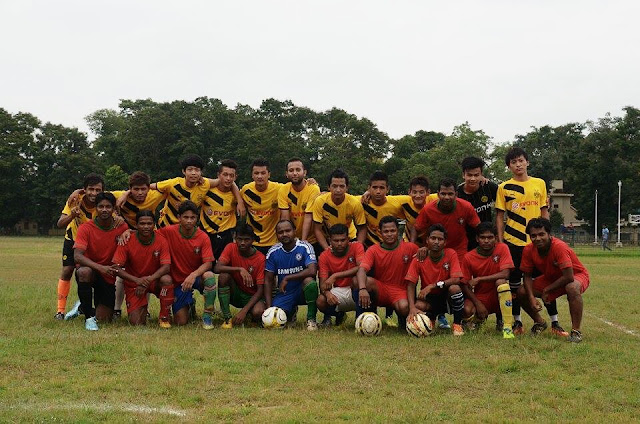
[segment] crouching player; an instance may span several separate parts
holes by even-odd
[[[414,258],[410,265],[405,278],[407,285],[406,290],[409,306],[409,319],[414,319],[415,315],[421,312],[426,313],[433,321],[436,316],[446,313],[452,313],[454,318],[453,329],[453,336],[464,336],[462,325],[464,309],[464,297],[460,287],[460,282],[462,274],[456,251],[445,247],[447,235],[445,228],[440,224],[434,224],[429,227],[426,234],[426,258],[420,263],[421,257]],[[416,286],[419,278],[422,283],[416,300]],[[423,253],[425,248],[421,248]]]
[[[563,295],[567,296],[572,323],[572,330],[567,341],[578,343],[582,341],[582,335],[580,329],[583,310],[582,293],[589,287],[589,273],[578,259],[574,251],[568,247],[566,243],[556,238],[551,236],[551,224],[549,220],[544,218],[535,218],[530,220],[526,227],[526,231],[532,242],[524,248],[520,268],[524,275],[524,286],[518,290],[518,297],[526,311],[535,322],[531,330],[534,335],[546,330],[547,325],[538,312],[536,297],[541,298],[546,304]],[[533,278],[531,273],[535,270],[541,272],[540,276]]]
[[[124,245],[118,247],[113,258],[113,263],[119,267],[117,275],[124,279],[124,288],[129,322],[133,325],[146,325],[148,304],[147,293],[153,293],[160,299],[159,325],[163,328],[170,328],[169,312],[174,300],[173,285],[169,275],[171,260],[169,248],[165,238],[154,230],[155,224],[155,218],[152,211],[143,209],[136,213],[135,224],[137,230],[134,236]]]
[[[393,307],[398,317],[399,328],[404,330],[409,309],[405,279],[410,264],[418,249],[417,245],[399,240],[398,222],[394,216],[385,216],[380,220],[379,225],[382,242],[371,247],[367,250],[357,272],[357,290],[354,290],[353,297],[356,304],[356,315],[368,309],[375,312],[378,306],[387,307]],[[373,269],[373,277],[368,277],[366,273]]]
[[[188,323],[190,316],[190,307],[194,303],[193,294],[193,289],[199,290],[205,297],[203,320],[203,327],[208,330],[213,328],[212,319],[216,290],[215,280],[211,269],[214,258],[209,237],[197,227],[199,212],[197,206],[192,202],[188,200],[181,203],[177,211],[179,223],[161,228],[158,233],[165,237],[168,243],[171,256],[171,264],[170,275],[172,280],[175,300],[172,306],[175,324],[184,325]]]
[[[514,266],[507,244],[497,242],[497,230],[491,222],[482,222],[476,229],[476,237],[477,247],[465,255],[462,265],[463,279],[462,291],[465,297],[465,316],[474,316],[481,322],[487,319],[489,314],[496,314],[497,329],[502,332],[505,339],[515,338],[512,329],[513,322],[512,311],[512,297],[508,280],[510,271]]]
[[[229,329],[236,325],[241,325],[249,313],[254,322],[259,323],[265,308],[264,303],[264,278],[265,256],[252,245],[256,238],[253,228],[245,224],[241,224],[235,228],[235,243],[227,244],[217,261],[215,267],[215,273],[219,274],[218,281],[219,300],[225,321],[221,328]],[[241,309],[231,321],[230,305]]]
[[[313,247],[306,241],[298,240],[295,236],[295,226],[290,220],[282,220],[277,223],[275,230],[279,242],[269,249],[266,257],[265,274],[265,293],[266,307],[276,306],[284,310],[290,319],[297,305],[307,305],[307,330],[312,331],[317,330],[316,316],[317,312],[316,300],[318,295],[318,287],[315,278],[317,267],[317,263]],[[272,289],[277,282],[277,292],[272,302]]]
[[[335,224],[329,230],[329,241],[330,249],[325,250],[320,256],[318,265],[319,269],[320,293],[316,302],[318,309],[325,315],[321,326],[328,327],[332,325],[331,317],[336,316],[336,326],[341,324],[347,311],[355,310],[355,305],[352,295],[352,287],[355,287],[354,281],[359,266],[364,256],[364,247],[360,242],[349,242],[349,228],[343,224]]]
[[[112,319],[115,300],[115,280],[118,268],[112,265],[112,259],[117,247],[117,239],[128,228],[124,221],[115,221],[113,215],[116,199],[111,193],[100,192],[96,195],[95,200],[97,214],[96,218],[83,224],[79,227],[74,246],[74,259],[77,266],[76,273],[76,278],[78,285],[78,295],[85,318],[85,329],[95,331],[99,329],[97,321],[108,321]]]

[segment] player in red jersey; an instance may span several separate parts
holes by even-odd
[[[241,325],[249,312],[253,321],[257,323],[261,323],[261,316],[265,309],[264,298],[264,280],[265,256],[252,245],[256,238],[253,228],[242,223],[234,229],[235,243],[228,244],[222,252],[215,265],[215,273],[219,274],[219,299],[225,322],[222,324],[222,328],[229,329],[234,325]],[[231,321],[230,304],[241,309]]]
[[[349,242],[349,228],[343,224],[336,224],[329,229],[330,249],[325,250],[320,256],[319,265],[320,293],[316,301],[318,308],[325,315],[321,326],[328,327],[332,325],[331,317],[336,315],[336,326],[341,324],[347,311],[355,310],[355,305],[352,294],[352,289],[355,285],[355,277],[359,266],[364,256],[364,247],[360,242]]]
[[[153,293],[159,298],[161,307],[159,315],[159,323],[162,328],[170,328],[169,311],[174,299],[172,279],[169,275],[171,259],[168,245],[164,237],[155,231],[155,218],[152,211],[144,209],[136,213],[135,225],[137,229],[135,235],[124,245],[118,246],[113,258],[113,263],[119,267],[117,275],[124,280],[124,290],[126,298],[127,312],[130,324],[135,325],[145,325],[147,320],[148,302],[147,293]]]
[[[79,227],[74,246],[74,260],[77,265],[76,274],[76,279],[78,283],[78,295],[85,318],[85,329],[94,331],[99,329],[96,320],[107,321],[112,319],[115,300],[115,280],[118,268],[112,265],[112,259],[117,246],[117,238],[128,228],[124,221],[119,221],[119,226],[114,219],[115,197],[110,193],[99,192],[95,199],[97,214],[96,218],[83,224]],[[96,308],[92,308],[94,301]]]
[[[447,232],[444,226],[440,224],[435,224],[430,226],[426,233],[427,237],[426,244],[427,255],[424,259],[419,256],[413,259],[405,276],[407,285],[406,289],[410,312],[409,319],[413,319],[418,312],[426,312],[432,320],[438,315],[451,310],[454,318],[453,331],[454,336],[464,335],[464,331],[461,325],[464,313],[464,297],[460,287],[460,281],[462,274],[457,255],[453,249],[445,248],[447,240]],[[419,278],[421,286],[416,300],[416,286]]]
[[[190,307],[194,303],[193,294],[193,289],[200,291],[205,297],[203,320],[203,328],[208,329],[213,329],[212,318],[216,287],[214,275],[211,271],[214,258],[209,237],[201,230],[197,226],[199,211],[196,205],[190,201],[185,201],[178,207],[178,224],[167,226],[158,230],[167,240],[171,255],[171,269],[170,274],[173,282],[175,299],[172,307],[174,316],[174,323],[178,325],[184,325],[188,323],[190,316]]]
[[[567,296],[572,323],[572,330],[567,340],[578,343],[582,341],[581,324],[583,309],[582,293],[588,288],[590,281],[588,272],[579,260],[573,250],[569,248],[565,242],[551,236],[551,222],[545,218],[535,218],[530,220],[526,227],[526,232],[532,242],[524,248],[520,268],[524,275],[524,285],[519,288],[518,297],[522,305],[535,322],[531,330],[533,334],[538,334],[547,328],[546,322],[541,318],[535,297],[540,297],[546,304],[563,295]],[[533,279],[532,274],[534,270],[540,271],[541,275]]]
[[[497,230],[491,222],[482,222],[476,229],[476,237],[477,247],[466,254],[462,262],[463,278],[462,290],[465,297],[465,316],[474,316],[480,322],[486,320],[489,314],[496,313],[496,328],[503,333],[505,339],[515,338],[512,329],[513,319],[511,310],[512,300],[508,279],[510,272],[514,266],[507,244],[497,242]],[[505,317],[504,322],[501,317]]]
[[[398,239],[398,224],[396,218],[392,216],[385,216],[380,220],[379,225],[382,242],[371,247],[367,250],[356,275],[358,287],[353,293],[357,316],[365,310],[376,311],[377,306],[392,306],[397,314],[400,328],[404,331],[405,321],[409,311],[406,284],[404,278],[412,259],[419,248],[413,243],[409,243]],[[374,277],[367,277],[367,272],[374,269]]]

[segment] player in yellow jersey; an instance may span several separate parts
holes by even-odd
[[[116,207],[131,229],[136,229],[136,215],[139,210],[149,210],[155,213],[159,205],[166,199],[167,195],[161,192],[150,189],[151,183],[149,175],[141,171],[135,171],[129,178],[129,189],[125,191],[114,191],[110,192],[117,198]]]
[[[415,232],[414,225],[421,209],[427,204],[438,199],[437,193],[430,194],[429,182],[426,176],[418,176],[411,179],[408,193],[411,200],[402,204],[403,211],[406,227],[407,240],[416,240],[414,241],[420,248],[424,244],[422,243],[423,237]]]
[[[516,294],[522,282],[522,273],[520,269],[520,264],[524,247],[531,242],[526,232],[526,226],[531,219],[540,217],[548,219],[549,215],[547,201],[547,192],[544,180],[529,176],[527,170],[529,163],[527,153],[519,147],[512,147],[505,156],[505,162],[513,177],[499,185],[495,204],[496,212],[496,224],[499,242],[504,242],[508,245],[515,267],[509,278],[511,292]],[[552,333],[564,337],[570,335],[559,326],[557,306],[555,300],[545,304],[552,322]],[[519,335],[524,333],[520,312],[520,305],[515,295],[512,308],[514,318],[513,333]]]
[[[102,177],[94,173],[91,173],[84,177],[83,186],[83,194],[74,196],[75,192],[71,195],[66,204],[57,223],[57,228],[66,228],[62,252],[62,269],[57,288],[57,312],[54,319],[61,320],[65,318],[65,313],[67,298],[70,291],[71,279],[75,267],[73,247],[78,228],[83,223],[92,219],[96,216],[96,210],[95,201],[97,194],[104,190],[104,181]],[[78,304],[70,311],[77,315]]]
[[[361,202],[354,196],[348,194],[349,176],[341,169],[336,169],[328,177],[329,193],[324,193],[315,198],[312,208],[313,214],[313,223],[314,233],[323,250],[329,249],[329,245],[327,241],[328,231],[332,226],[339,223],[346,225],[349,229],[349,240],[357,239],[358,242],[364,243],[367,235],[366,219]]]
[[[307,180],[307,170],[304,164],[300,158],[291,158],[287,163],[287,168],[285,174],[289,182],[280,187],[278,198],[278,206],[280,210],[280,218],[286,220],[290,220],[295,224],[296,230],[296,235],[299,239],[308,241],[314,248],[317,258],[323,250],[319,244],[312,230],[312,206],[315,199],[320,193],[320,189],[318,185]]]
[[[265,159],[257,159],[252,162],[251,171],[253,182],[244,185],[241,190],[241,196],[247,208],[247,222],[253,229],[256,236],[254,247],[262,253],[266,255],[271,246],[277,243],[275,227],[280,219],[280,215],[278,207],[278,195],[281,185],[283,184],[269,180],[270,176],[269,162]]]

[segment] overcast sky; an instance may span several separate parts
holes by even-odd
[[[0,1],[0,107],[12,113],[27,111],[44,120],[88,130],[84,117],[100,108],[116,108],[120,99],[151,98],[156,101],[189,100],[202,96],[218,98],[231,107],[241,102],[257,108],[262,100],[271,97],[320,110],[337,107],[371,120],[394,139],[421,129],[450,133],[453,127],[465,121],[503,143],[532,127],[598,119],[608,112],[620,116],[622,106],[640,106],[640,1],[345,1],[100,1]]]

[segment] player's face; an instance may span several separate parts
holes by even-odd
[[[137,229],[141,236],[146,238],[151,236],[154,230],[154,222],[152,217],[144,216],[139,218],[136,225]]]
[[[218,172],[218,177],[220,181],[220,185],[225,189],[231,189],[232,186],[236,179],[236,173],[235,169],[227,167],[222,167],[221,171]]]
[[[452,208],[456,197],[456,192],[454,187],[448,187],[440,186],[438,193],[438,198],[441,205],[446,208]]]
[[[252,169],[252,179],[257,185],[262,187],[266,185],[270,177],[270,173],[266,166],[254,166]]]
[[[287,178],[293,185],[297,185],[301,184],[304,180],[306,176],[307,172],[304,168],[302,162],[298,161],[295,161],[288,163],[287,168],[286,174],[285,174]]]
[[[249,236],[243,235],[239,236],[236,236],[236,243],[240,252],[245,253],[251,252],[250,251],[253,244],[253,238]]]
[[[97,213],[99,219],[103,220],[107,220],[112,215],[114,210],[114,206],[112,203],[105,199],[103,199],[96,205],[96,209]]]
[[[381,181],[372,181],[369,186],[369,190],[372,200],[378,202],[383,202],[388,192],[388,187],[386,181]]]
[[[149,191],[149,186],[145,185],[135,185],[130,187],[130,192],[131,196],[136,203],[142,203],[144,202]]]
[[[88,185],[88,186],[84,188],[85,194],[85,196],[90,203],[94,203],[96,198],[97,194],[103,191],[103,187],[101,183],[97,183],[99,184]]]
[[[189,210],[182,213],[179,217],[180,225],[182,229],[188,232],[192,232],[197,223],[198,217],[193,211]]]
[[[343,199],[347,191],[347,187],[346,182],[344,178],[332,178],[331,183],[329,187],[329,191],[331,192],[333,198],[338,199]]]
[[[550,234],[546,232],[545,228],[531,228],[529,234],[531,241],[535,246],[539,250],[545,250],[549,247],[551,242],[551,238]]]
[[[486,231],[476,236],[476,239],[480,248],[485,251],[493,250],[496,244],[496,236],[490,231]]]
[[[423,205],[429,192],[428,188],[421,185],[415,185],[410,188],[409,194],[413,201],[413,203],[417,206]]]
[[[290,222],[282,222],[276,226],[276,234],[279,242],[285,245],[290,244],[293,240],[295,236],[295,231]]]
[[[427,247],[430,252],[438,253],[440,252],[445,248],[446,240],[443,232],[435,230],[431,232],[427,239]]]
[[[183,174],[185,178],[189,183],[194,184],[198,184],[202,176],[202,169],[195,166],[188,166],[183,170]]]
[[[398,240],[398,227],[395,223],[391,222],[382,225],[380,230],[383,242],[387,245],[394,245]]]
[[[482,170],[479,166],[478,168],[470,169],[463,171],[463,176],[466,189],[471,189],[469,190],[474,191],[479,188],[479,184],[482,178]]]
[[[330,236],[330,245],[333,253],[338,255],[342,255],[346,250],[348,246],[349,242],[348,234],[335,234]]]
[[[521,176],[526,174],[529,163],[522,155],[511,160],[508,167],[512,174],[517,176]]]

